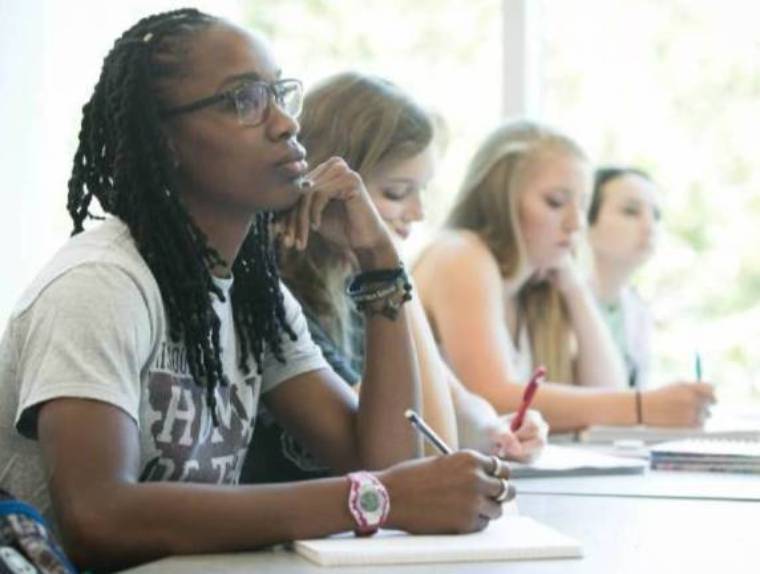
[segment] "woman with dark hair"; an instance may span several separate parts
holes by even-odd
[[[630,284],[631,276],[649,260],[655,248],[660,226],[661,214],[659,190],[648,174],[636,168],[607,166],[596,169],[588,219],[589,223],[588,236],[593,258],[592,286],[607,326],[625,363],[628,387],[646,388],[651,381],[651,341],[653,321],[650,309]]]
[[[85,106],[67,201],[75,233],[37,277],[15,308],[0,347],[0,486],[35,504],[54,521],[72,558],[82,569],[111,570],[172,554],[231,551],[351,530],[368,535],[384,524],[413,532],[460,532],[480,529],[501,512],[501,502],[512,490],[503,479],[509,471],[499,460],[472,452],[400,463],[419,454],[419,440],[403,417],[405,408],[418,408],[418,379],[407,314],[408,282],[389,234],[373,207],[361,178],[337,157],[308,169],[298,135],[302,93],[299,81],[284,78],[263,39],[220,19],[192,10],[182,10],[146,17],[124,33],[107,56],[92,97]],[[287,233],[305,246],[310,225],[353,253],[359,266],[350,291],[366,320],[367,346],[361,403],[325,362],[310,337],[300,307],[281,283],[270,240],[271,214],[287,210]],[[311,482],[238,487],[241,466],[253,432],[259,398],[279,422],[340,476]],[[84,231],[94,198],[110,217]]]

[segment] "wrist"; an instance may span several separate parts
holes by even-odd
[[[348,508],[355,522],[355,527],[354,531],[357,536],[368,536],[374,534],[378,529],[383,527],[386,523],[390,509],[390,496],[384,484],[374,475],[368,472],[362,471],[349,473],[347,477],[349,484]]]
[[[401,260],[396,249],[390,239],[377,246],[372,248],[355,249],[354,253],[361,271],[369,271],[379,269],[385,269],[397,267],[401,264]]]
[[[403,304],[411,300],[412,287],[403,265],[399,263],[396,267],[366,270],[354,276],[346,288],[346,293],[353,301],[358,311],[363,313],[369,318],[377,315],[381,315],[391,320],[396,320]]]
[[[636,389],[634,392],[635,407],[636,415],[636,425],[643,425],[644,421],[643,398],[640,390]]]
[[[397,493],[397,485],[393,478],[393,470],[385,470],[371,473],[384,485],[389,499],[389,510],[385,520],[384,527],[390,529],[403,530],[402,524],[404,524],[404,520],[401,514],[403,514],[403,506],[397,503],[398,498]]]
[[[585,288],[582,282],[575,277],[570,278],[566,278],[562,281],[557,281],[557,288],[561,295],[567,299],[581,299],[590,296],[590,291]]]
[[[648,424],[646,420],[651,420],[651,403],[650,399],[652,398],[651,391],[636,391],[640,393],[641,415],[641,424],[645,425]]]

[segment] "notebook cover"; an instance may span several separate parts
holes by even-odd
[[[399,531],[385,530],[370,538],[357,538],[352,534],[346,533],[322,539],[296,541],[293,546],[295,551],[311,561],[324,566],[467,562],[484,561],[563,558],[576,558],[582,555],[581,545],[578,541],[528,517],[519,515],[507,515],[490,524],[488,528],[478,533],[458,535],[410,535]]]

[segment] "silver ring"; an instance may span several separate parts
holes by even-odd
[[[494,499],[498,502],[504,502],[508,499],[510,492],[510,485],[508,481],[504,479],[499,479],[501,483],[502,489]]]
[[[500,476],[497,474],[499,470],[500,465],[500,461],[498,457],[494,455],[490,455],[490,459],[493,464],[493,466],[490,472],[488,473],[492,476],[497,477]]]

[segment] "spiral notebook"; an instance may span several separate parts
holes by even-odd
[[[577,558],[583,556],[580,542],[528,517],[513,513],[506,513],[501,518],[493,522],[484,530],[477,533],[457,535],[411,535],[400,531],[382,530],[373,537],[358,538],[349,532],[322,539],[294,541],[293,550],[311,561],[322,566],[377,565],[431,563],[445,563],[558,558]]]
[[[664,470],[679,470],[703,472],[732,472],[760,474],[760,441],[717,439],[687,439],[667,442],[653,446],[651,450],[651,465],[653,469]]]

